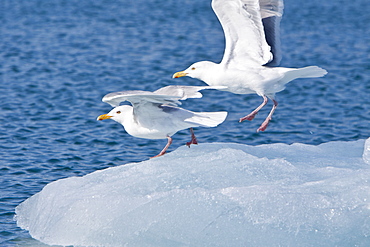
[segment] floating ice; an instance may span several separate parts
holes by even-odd
[[[333,142],[316,146],[300,144],[275,144],[255,146],[217,143],[180,148],[162,157],[138,163],[133,163],[94,172],[86,176],[63,179],[50,183],[40,192],[26,200],[16,208],[18,226],[29,231],[32,237],[48,244],[86,246],[172,246],[213,246],[361,246],[370,246],[370,137],[366,142],[362,140],[351,142]]]

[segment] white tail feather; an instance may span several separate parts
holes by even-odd
[[[282,80],[279,81],[280,85],[284,85],[289,82],[296,79],[301,78],[310,78],[321,77],[327,74],[327,71],[317,66],[307,66],[309,67],[300,68],[296,69],[286,68],[287,70]],[[276,92],[281,91],[282,89],[280,90],[276,90]]]
[[[296,72],[299,73],[299,77],[296,78],[309,78],[322,77],[327,74],[327,72],[326,70],[321,68],[317,66],[308,66],[310,67],[306,67],[298,69],[297,70]]]
[[[310,66],[308,67],[307,67],[291,70],[287,72],[284,79],[288,81],[289,81],[300,78],[310,78],[321,77],[327,74],[327,71],[317,66]]]

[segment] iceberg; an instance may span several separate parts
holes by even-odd
[[[72,177],[55,181],[47,185],[39,192],[18,205],[16,209],[16,220],[18,226],[29,231],[33,238],[50,245],[77,246],[169,246],[173,247],[242,246],[370,246],[370,139],[347,142],[332,142],[319,145],[293,144],[269,144],[256,146],[228,143],[208,143],[190,147],[183,146],[161,157],[137,163],[132,163],[97,171],[82,177]]]

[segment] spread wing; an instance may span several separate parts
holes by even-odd
[[[159,89],[154,92],[156,94],[161,94],[175,96],[180,98],[180,100],[184,100],[190,98],[202,98],[203,95],[198,91],[200,91],[206,89],[224,89],[227,87],[219,86],[213,86],[215,87],[209,86],[187,86],[171,85]]]
[[[146,104],[148,103],[161,105],[162,104],[172,105],[176,106],[182,104],[178,100],[181,98],[177,96],[158,94],[152,92],[136,90],[130,91],[124,91],[109,93],[103,97],[102,101],[107,103],[114,107],[119,106],[121,102],[128,101],[135,107],[141,104]]]
[[[278,24],[282,14],[282,0],[212,0],[212,7],[218,18],[224,30],[226,44],[225,49],[224,56],[221,63],[230,68],[243,68],[244,66],[263,65],[267,64],[273,60],[273,55],[270,47],[268,43],[267,38],[273,37],[271,43],[275,48],[276,41],[279,37],[276,33],[276,24]],[[271,17],[277,17],[278,21],[266,22],[267,31],[265,36],[265,30],[262,18],[267,19]]]

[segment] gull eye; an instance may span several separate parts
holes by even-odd
[[[191,70],[195,70],[197,68],[193,67],[192,66]]]
[[[118,114],[119,114],[122,112],[120,111],[115,112]]]

